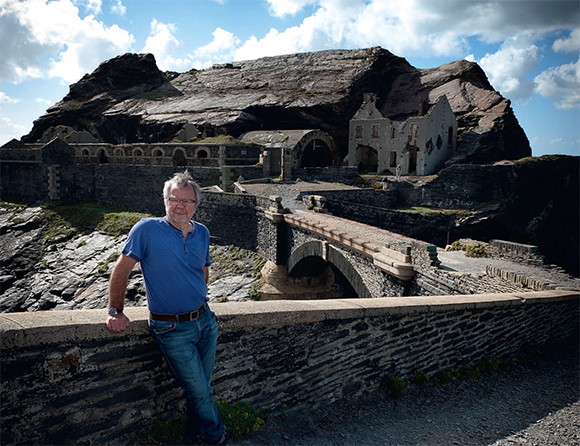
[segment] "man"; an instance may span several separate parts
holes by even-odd
[[[165,183],[163,192],[166,214],[163,218],[144,218],[132,228],[122,252],[111,274],[109,284],[109,313],[106,323],[108,329],[114,333],[120,333],[128,327],[130,322],[123,310],[127,281],[134,265],[139,261],[144,278],[148,308],[150,312],[149,327],[152,336],[165,358],[174,375],[184,389],[188,411],[187,440],[192,444],[231,445],[212,397],[210,383],[213,372],[218,332],[215,315],[209,308],[206,295],[209,266],[209,231],[205,226],[192,220],[201,197],[199,187],[187,171],[175,175]]]

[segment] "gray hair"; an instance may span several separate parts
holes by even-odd
[[[174,188],[179,189],[191,187],[194,191],[196,196],[197,206],[199,206],[201,199],[201,190],[199,186],[193,179],[188,170],[181,173],[176,173],[168,180],[164,184],[163,192],[163,196],[164,200],[168,200],[169,191]]]

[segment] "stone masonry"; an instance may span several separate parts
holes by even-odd
[[[492,357],[512,358],[531,347],[540,347],[578,336],[580,294],[567,290],[496,295],[416,297],[384,299],[348,299],[309,301],[277,301],[212,304],[220,330],[213,385],[215,397],[260,405],[270,411],[280,410],[289,411],[326,404],[344,397],[375,391],[385,374],[393,374],[410,380],[419,369],[430,375],[437,371]],[[0,339],[2,375],[2,444],[61,444],[68,443],[113,444],[167,416],[180,416],[184,409],[180,391],[148,334],[146,308],[126,308],[133,325],[121,335],[110,334],[104,326],[105,310],[17,313],[0,315]]]

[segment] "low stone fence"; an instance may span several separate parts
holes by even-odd
[[[388,209],[396,204],[398,199],[396,195],[371,189],[359,189],[361,190],[318,191],[314,194],[311,192],[303,194],[302,199],[308,205],[314,198],[315,202],[319,200],[325,210],[333,215],[388,230],[409,237],[421,239],[429,239],[433,243],[444,246],[447,230],[451,230],[455,225],[455,216],[439,215],[423,216],[418,214],[395,211]]]
[[[326,404],[349,395],[357,396],[366,391],[377,391],[381,378],[390,373],[409,379],[420,369],[428,374],[491,357],[514,357],[530,347],[540,347],[578,336],[580,293],[555,290],[514,294],[302,301],[276,301],[212,304],[220,329],[213,386],[215,397],[247,401],[270,410],[298,410],[303,407]],[[132,323],[127,331],[119,335],[110,334],[104,326],[105,310],[95,310],[0,314],[2,444],[130,444],[129,436],[168,416],[178,416],[184,411],[181,393],[148,334],[146,308],[126,308]]]

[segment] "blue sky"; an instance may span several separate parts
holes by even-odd
[[[103,61],[128,52],[152,52],[160,69],[182,72],[192,68],[203,69],[214,64],[284,54],[332,49],[348,49],[380,46],[406,59],[416,68],[432,68],[461,58],[475,61],[483,68],[495,89],[511,101],[517,118],[529,138],[533,155],[556,154],[580,155],[580,4],[577,0],[565,1],[509,0],[505,1],[460,0],[41,0],[0,0],[0,146],[13,138],[18,139],[31,130],[33,121],[68,93],[69,85],[92,71]]]

